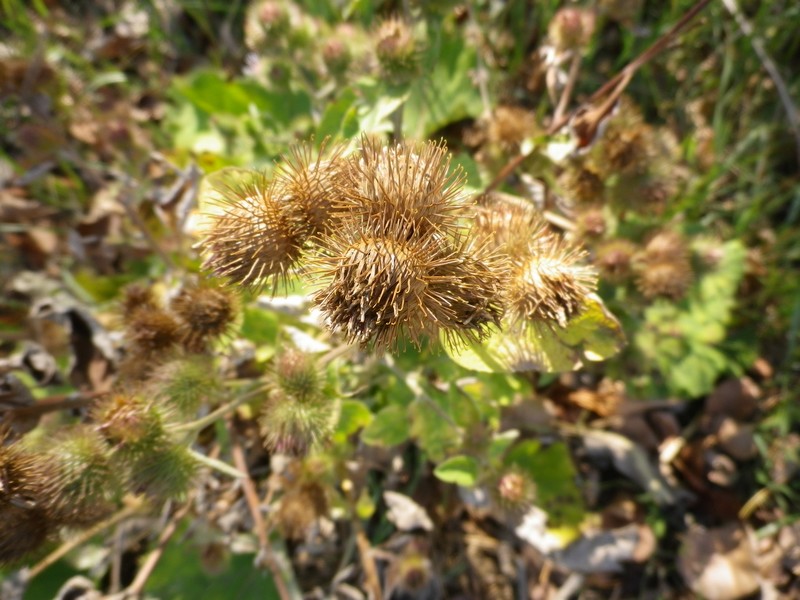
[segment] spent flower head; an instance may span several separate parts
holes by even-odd
[[[499,313],[492,283],[497,281],[497,274],[478,258],[470,254],[463,243],[459,245],[441,235],[410,237],[402,224],[393,229],[379,233],[365,232],[358,228],[340,231],[328,244],[327,254],[319,258],[319,273],[327,284],[315,294],[314,300],[333,329],[343,332],[348,340],[365,345],[372,342],[377,352],[396,346],[398,341],[408,338],[417,346],[423,338],[435,339],[441,329],[451,334],[478,332],[489,322],[497,320]]]
[[[579,313],[587,296],[596,290],[597,276],[593,268],[580,262],[586,255],[586,251],[568,246],[562,239],[553,235],[540,237],[529,246],[527,253],[515,258],[511,276],[508,283],[508,308],[514,320],[545,321],[554,321],[564,327],[570,318]]]
[[[383,75],[392,83],[400,85],[408,82],[418,75],[420,66],[420,54],[416,40],[410,27],[404,20],[398,17],[391,17],[381,23],[376,31],[375,50]]]
[[[285,281],[300,259],[306,239],[304,228],[300,227],[289,211],[280,187],[263,174],[251,174],[242,181],[218,186],[217,214],[209,215],[210,222],[204,239],[200,244],[207,255],[203,267],[242,286],[256,287],[270,281],[276,286],[278,282]]]
[[[228,331],[236,315],[237,307],[236,300],[229,290],[204,284],[186,285],[170,303],[170,307],[180,321],[181,344],[187,352],[201,353],[205,351],[210,343]]]
[[[463,228],[458,219],[466,201],[463,192],[464,176],[462,171],[450,171],[450,156],[443,142],[427,142],[423,144],[401,143],[385,146],[364,136],[361,149],[352,158],[352,167],[344,195],[336,207],[343,219],[357,215],[364,226],[375,231],[404,230],[406,235],[415,236],[431,235],[436,232],[450,234]]]
[[[665,230],[653,236],[646,245],[644,249],[635,259],[636,285],[645,297],[650,298],[661,296],[678,299],[684,296],[693,279],[693,273],[690,260],[689,250],[683,238],[675,231]]]

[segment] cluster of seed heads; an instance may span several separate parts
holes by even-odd
[[[348,154],[340,148],[320,152],[317,158],[306,145],[294,150],[272,178],[253,173],[238,182],[216,187],[219,195],[202,242],[206,268],[236,284],[249,287],[280,283],[296,272],[317,286],[312,298],[330,326],[350,341],[381,351],[409,340],[416,345],[440,338],[452,344],[482,340],[494,327],[534,320],[563,325],[581,310],[586,296],[594,290],[597,278],[590,268],[579,264],[584,255],[544,228],[532,206],[493,199],[474,200],[465,193],[463,173],[450,168],[450,155],[442,142],[383,144],[364,136],[358,149]]]
[[[187,440],[174,434],[171,427],[183,418],[193,418],[202,403],[210,400],[220,385],[209,354],[210,344],[227,330],[237,311],[230,292],[202,284],[187,284],[164,306],[150,287],[132,286],[125,291],[120,308],[127,344],[116,384],[108,395],[97,400],[84,421],[36,444],[12,438],[0,429],[0,564],[11,563],[30,553],[65,527],[86,527],[103,519],[114,511],[125,494],[135,494],[155,501],[182,496],[189,489],[198,466],[189,449]]]

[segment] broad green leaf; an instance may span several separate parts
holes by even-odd
[[[578,528],[585,516],[585,509],[581,493],[576,484],[576,471],[567,446],[562,442],[557,442],[545,447],[535,440],[526,440],[513,447],[507,454],[506,462],[521,468],[531,477],[536,486],[536,505],[547,511],[549,528],[559,529],[562,535],[567,534],[577,537],[580,532]]]
[[[410,433],[417,441],[421,449],[427,453],[431,460],[435,462],[443,460],[447,455],[455,451],[460,447],[462,435],[454,421],[446,414],[442,408],[429,398],[418,398],[407,408],[411,419],[411,426]]]
[[[471,457],[463,455],[459,455],[450,458],[439,464],[434,471],[434,475],[442,481],[455,484],[466,487],[473,487],[477,482],[479,466],[477,460]]]
[[[433,49],[439,53],[426,59],[433,62],[432,67],[428,69],[429,76],[418,78],[412,86],[404,114],[404,131],[410,138],[423,139],[445,126],[465,118],[480,116],[483,109],[481,97],[472,75],[477,65],[476,48],[470,44],[459,30],[442,30],[441,44]]]
[[[397,109],[403,105],[406,99],[406,95],[388,96],[390,95],[381,94],[377,96],[374,104],[363,108],[359,113],[360,130],[365,133],[384,133],[392,131],[393,127],[390,117]]]
[[[495,435],[489,445],[487,457],[490,462],[494,462],[502,459],[506,452],[518,438],[520,433],[518,429],[511,429]]]
[[[275,353],[279,327],[278,318],[275,313],[251,307],[246,307],[243,312],[243,319],[240,334],[258,346],[257,355],[257,359],[263,361],[267,360],[272,357]]]
[[[461,167],[466,177],[466,187],[478,190],[484,186],[484,182],[477,162],[468,154],[464,152],[453,155],[451,170],[457,167]]]
[[[246,90],[234,83],[227,82],[222,76],[220,72],[206,70],[194,72],[190,77],[175,80],[174,89],[178,94],[208,114],[216,114],[223,113],[235,115],[247,114],[250,105],[252,101]]]
[[[373,415],[365,405],[361,402],[353,400],[343,400],[341,403],[341,409],[338,423],[334,437],[337,442],[343,442],[351,435],[355,433],[360,429],[369,425],[373,419]]]
[[[405,407],[396,405],[389,405],[377,413],[372,420],[361,432],[361,439],[364,443],[375,446],[389,447],[402,443],[408,439],[409,433],[408,415]]]
[[[586,298],[582,311],[563,327],[554,322],[527,322],[517,327],[505,322],[503,330],[494,332],[488,339],[481,343],[466,344],[455,348],[446,345],[448,353],[458,364],[470,369],[490,372],[523,371],[559,372],[575,370],[581,366],[584,360],[594,361],[603,360],[616,354],[625,345],[625,339],[618,321],[605,307],[599,297],[592,295]]]
[[[726,339],[727,329],[736,300],[736,291],[744,271],[746,249],[738,240],[723,243],[721,256],[716,267],[701,277],[690,290],[686,302],[679,304],[665,300],[656,300],[645,312],[645,324],[636,335],[636,345],[645,357],[652,361],[662,374],[670,390],[693,397],[699,397],[709,392],[720,375],[727,371],[736,370],[736,366],[730,358],[718,350],[717,346]]]
[[[348,139],[354,136],[358,131],[358,118],[356,101],[357,97],[354,90],[347,88],[338,99],[328,105],[317,128],[317,138],[320,142],[328,136],[335,140],[341,138]]]
[[[203,565],[202,554],[204,547],[199,544],[193,547],[181,536],[180,540],[168,545],[157,566],[148,580],[145,588],[146,596],[179,600],[187,600],[200,597],[215,598],[229,597],[238,598],[258,597],[267,600],[276,600],[280,597],[268,571],[260,571],[252,568],[254,556],[250,554],[242,554],[224,553],[222,560],[227,562],[218,574],[211,574]]]

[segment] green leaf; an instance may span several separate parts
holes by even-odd
[[[635,337],[636,344],[644,356],[655,363],[670,390],[675,393],[696,397],[702,396],[710,391],[721,374],[737,368],[734,361],[716,348],[726,339],[727,329],[736,300],[736,292],[744,272],[746,249],[738,240],[723,243],[721,257],[716,267],[701,278],[690,290],[686,301],[680,305],[664,300],[655,301],[645,312],[645,322]]]
[[[328,105],[317,128],[317,138],[320,142],[328,136],[335,140],[340,138],[349,139],[358,133],[358,112],[356,104],[357,97],[353,89],[347,88],[342,93],[338,99]]]
[[[263,350],[267,351],[268,355],[259,355],[260,360],[265,360],[274,354],[278,336],[279,323],[277,315],[272,312],[252,307],[246,307],[243,312],[243,320],[241,330],[241,335],[255,344],[259,346],[264,346]]]
[[[373,96],[372,103],[363,106],[359,112],[359,116],[360,130],[365,133],[384,133],[392,131],[393,127],[391,116],[397,109],[403,105],[406,100],[407,94],[389,95],[382,87],[377,85],[371,88],[367,88]]]
[[[437,56],[427,57],[427,61],[432,63],[428,69],[429,77],[419,77],[411,87],[410,94],[405,109],[404,131],[409,137],[423,139],[447,125],[465,118],[476,117],[481,114],[483,107],[479,91],[473,80],[472,73],[478,64],[475,46],[469,44],[461,32],[451,29],[442,31],[441,44],[432,51],[438,51]]]
[[[280,597],[269,573],[252,569],[254,558],[252,554],[225,554],[222,558],[227,564],[216,574],[210,574],[203,565],[202,555],[203,545],[192,546],[186,542],[180,543],[176,542],[168,545],[157,566],[148,580],[145,588],[147,596],[183,600],[201,597],[258,597],[267,600],[276,600]]]
[[[485,342],[468,344],[454,348],[445,344],[449,356],[464,368],[488,372],[523,371],[558,372],[571,371],[581,367],[584,360],[595,361],[607,359],[617,353],[625,345],[625,339],[618,321],[605,307],[599,297],[591,295],[586,298],[582,311],[563,327],[554,322],[527,322],[516,328],[510,322],[504,322],[502,330],[494,332]]]
[[[417,441],[421,449],[427,453],[431,460],[435,462],[443,460],[448,455],[460,448],[462,436],[459,429],[443,409],[430,398],[418,398],[407,408],[411,419],[411,426],[410,433]]]
[[[353,400],[342,400],[338,425],[334,434],[334,439],[338,442],[344,442],[351,435],[357,432],[358,430],[367,426],[372,422],[373,416],[367,407],[361,402]]]
[[[576,483],[577,474],[568,447],[562,442],[557,442],[545,447],[535,440],[526,440],[514,446],[508,453],[506,460],[508,464],[517,466],[526,471],[536,485],[536,505],[548,512],[548,525],[569,532],[576,537],[579,533],[578,525],[584,520],[585,509],[581,493]]]
[[[209,114],[226,114],[239,115],[246,114],[251,103],[251,99],[245,90],[234,83],[229,83],[216,71],[205,70],[195,72],[189,77],[175,80],[174,89],[178,94],[198,108]]]
[[[471,487],[476,484],[478,476],[478,463],[474,458],[463,455],[459,455],[450,458],[439,464],[434,471],[434,475],[442,481],[449,483],[453,483],[465,487]]]
[[[501,459],[519,436],[519,430],[511,429],[495,435],[490,443],[487,455],[488,460],[493,463]]]
[[[396,405],[390,405],[378,412],[367,426],[361,431],[361,439],[364,443],[375,446],[388,447],[400,444],[409,439],[409,428],[407,411],[405,407]]]

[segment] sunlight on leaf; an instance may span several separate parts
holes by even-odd
[[[614,355],[625,345],[625,338],[619,323],[596,295],[590,295],[586,300],[582,311],[562,328],[555,323],[527,322],[516,328],[506,325],[502,331],[497,331],[481,344],[473,343],[456,348],[448,347],[448,354],[459,364],[468,369],[492,372],[523,371],[558,372],[577,370],[586,361],[601,361]]]
[[[478,464],[477,460],[469,456],[459,455],[450,458],[444,461],[437,466],[434,471],[434,475],[442,481],[455,484],[466,487],[471,487],[476,484],[478,475]]]

